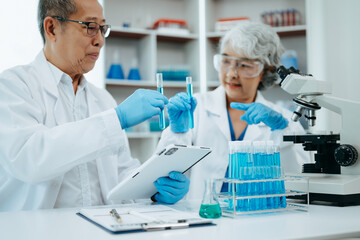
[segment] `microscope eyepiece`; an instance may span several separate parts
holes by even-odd
[[[291,73],[301,74],[300,73],[300,71],[292,66],[287,70]]]
[[[280,85],[281,87],[282,82],[287,76],[288,75],[292,73],[300,74],[300,71],[295,68],[291,66],[291,67],[287,69],[286,67],[282,66],[281,66],[276,69],[278,70],[276,70],[281,80]]]
[[[290,72],[283,66],[281,66],[277,68],[277,72],[280,77],[281,80],[284,80],[289,73],[290,75]]]

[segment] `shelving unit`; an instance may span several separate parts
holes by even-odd
[[[189,66],[194,86],[194,93],[215,88],[220,85],[217,73],[214,69],[212,57],[218,52],[218,41],[225,33],[214,31],[215,21],[220,18],[242,17],[247,16],[253,21],[261,21],[260,15],[264,11],[280,9],[295,8],[299,11],[302,18],[301,26],[275,27],[286,49],[295,49],[298,54],[299,68],[305,73],[307,69],[306,58],[306,33],[305,10],[305,0],[294,1],[290,0],[189,0],[103,0],[105,14],[108,23],[112,25],[111,33],[105,44],[104,70],[106,74],[113,61],[113,56],[116,51],[120,54],[120,61],[126,78],[133,59],[137,59],[138,65],[142,80],[108,79],[104,75],[104,86],[114,97],[119,104],[139,88],[156,89],[155,75],[159,68],[166,65],[174,66],[179,65]],[[184,35],[159,33],[155,30],[146,28],[160,18],[179,19],[187,21],[190,34]],[[170,98],[178,92],[186,90],[184,81],[164,81],[164,94]],[[142,148],[138,142],[154,142],[154,137],[134,137],[129,134],[130,142],[136,141],[140,150],[149,152],[143,155],[145,161],[155,149],[150,146]],[[275,99],[286,100],[292,97],[282,92],[280,88],[276,88],[274,93],[270,91],[264,92],[265,97],[271,100]],[[203,37],[200,33],[205,33],[206,45],[205,49],[206,56],[200,54],[200,42]],[[200,19],[200,11],[205,8],[205,19]],[[205,29],[201,30],[201,21],[205,21]],[[200,65],[205,62],[206,67],[202,71]],[[125,22],[131,27],[122,27]]]
[[[274,27],[274,30],[278,33],[279,37],[283,38],[284,37],[301,37],[306,35],[306,25],[298,25],[296,26],[290,26]],[[207,38],[215,42],[218,42],[222,36],[223,37],[225,34],[225,32],[208,32],[207,34]]]

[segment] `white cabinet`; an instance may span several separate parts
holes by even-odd
[[[297,26],[276,28],[286,49],[297,50],[299,67],[302,71],[306,73],[306,49],[305,0],[175,0],[103,0],[104,8],[104,14],[108,23],[112,25],[112,31],[106,42],[102,65],[106,74],[114,60],[114,55],[117,51],[126,78],[132,62],[137,60],[142,80],[118,80],[108,79],[104,76],[104,85],[119,103],[139,88],[156,89],[155,75],[159,68],[166,65],[183,65],[188,66],[194,83],[194,92],[203,91],[217,87],[219,83],[212,61],[213,55],[218,52],[218,42],[223,33],[214,31],[215,22],[220,18],[247,17],[254,21],[261,21],[261,13],[265,11],[292,8],[297,9],[300,13],[302,25]],[[153,152],[159,137],[159,133],[130,133],[129,137],[133,155],[138,157],[142,161],[146,160]],[[147,28],[157,20],[164,18],[186,20],[190,31],[189,35],[164,34]],[[167,97],[171,97],[178,92],[186,90],[184,81],[165,81],[164,86],[164,92]],[[269,90],[264,94],[271,100],[279,97],[288,100],[289,96],[282,92],[280,88],[273,88],[276,90]],[[203,52],[202,48],[201,43],[206,44]]]

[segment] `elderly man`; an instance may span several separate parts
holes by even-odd
[[[39,26],[44,42],[44,48],[30,65],[18,66],[1,73],[0,79],[0,211],[47,208],[78,207],[107,204],[111,203],[106,198],[108,192],[132,169],[138,166],[139,162],[131,157],[127,139],[124,129],[137,124],[159,113],[168,102],[167,98],[155,91],[140,89],[118,106],[108,92],[98,88],[87,82],[83,74],[89,72],[94,66],[104,42],[110,31],[110,26],[105,24],[102,7],[97,0],[39,0]],[[179,172],[171,172],[169,176],[158,179],[156,185],[159,192],[154,199],[164,203],[174,203],[182,198],[188,191],[189,180]]]

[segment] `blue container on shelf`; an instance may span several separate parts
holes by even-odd
[[[297,69],[298,69],[298,63],[297,54],[295,50],[288,50],[284,52],[284,53],[281,57],[281,59],[282,65],[286,67],[287,68],[293,67]]]
[[[141,80],[141,78],[140,73],[138,68],[131,68],[128,75],[128,79],[131,80]]]
[[[108,70],[107,78],[110,79],[124,79],[124,75],[121,64],[112,64],[110,67],[109,72]]]
[[[131,66],[127,79],[132,80],[141,80],[141,78],[138,66],[138,61],[135,57],[133,60],[132,58]]]
[[[186,77],[187,77],[191,75],[189,66],[175,65],[171,65],[169,66],[164,66],[158,69],[157,73],[162,73],[163,77],[164,80],[169,81],[186,81]]]

